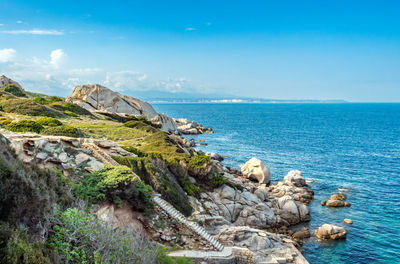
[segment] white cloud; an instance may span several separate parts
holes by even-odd
[[[18,24],[22,24],[24,22],[20,20],[19,20],[15,22]]]
[[[16,52],[17,51],[11,48],[7,48],[5,49],[1,49],[0,52],[0,63],[3,63],[11,61],[14,59]]]
[[[7,34],[20,35],[61,35],[65,34],[61,31],[55,30],[33,29],[31,30],[5,30],[0,32]]]
[[[189,27],[184,29],[186,30],[184,31],[195,31],[198,29],[193,27]]]
[[[51,58],[50,63],[51,64],[55,65],[56,67],[59,66],[59,65],[65,56],[65,54],[62,49],[55,49],[57,50],[53,50],[50,55]]]
[[[65,52],[61,49],[57,49],[50,52],[49,60],[36,57],[24,58],[14,58],[15,50],[11,49],[0,50],[0,62],[3,61],[8,63],[0,63],[0,72],[13,79],[20,82],[23,87],[30,91],[65,96],[69,95],[75,86],[85,84],[98,83],[116,91],[141,91],[156,90],[174,92],[178,92],[192,90],[197,90],[184,78],[168,78],[165,80],[158,80],[150,77],[146,74],[131,70],[117,71],[108,71],[105,69],[96,67],[92,68],[69,68],[67,63],[61,63],[66,56]]]

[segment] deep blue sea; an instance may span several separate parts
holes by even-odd
[[[321,243],[312,238],[303,246],[305,251],[304,255],[311,264],[334,263],[400,263],[400,104],[352,104],[155,104],[155,109],[170,116],[187,118],[213,128],[216,134],[194,135],[187,138],[205,139],[209,146],[199,148],[206,152],[216,152],[229,157],[223,163],[237,168],[253,156],[262,160],[271,170],[273,181],[281,180],[291,169],[300,169],[310,186],[315,192],[315,200],[310,204],[311,221],[307,224],[312,231],[325,223],[332,223],[345,226],[348,232],[347,240]],[[320,201],[328,198],[335,192],[345,193],[353,206],[347,208],[328,208],[320,206]],[[353,226],[348,226],[342,223],[344,218],[353,219]]]

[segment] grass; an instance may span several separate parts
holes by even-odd
[[[92,116],[91,112],[75,104],[66,102],[56,102],[49,104],[50,107],[64,113],[67,111],[73,113],[77,115]]]
[[[60,136],[73,137],[77,138],[79,137],[83,137],[84,135],[79,129],[69,126],[54,126],[52,127],[50,126],[46,128],[42,131],[43,136],[44,135]]]
[[[156,155],[160,156],[165,160],[176,163],[189,157],[190,156],[186,154],[174,143],[173,136],[168,135],[168,134],[140,121],[134,121],[138,123],[133,128],[124,126],[124,124],[107,120],[102,120],[86,119],[80,120],[72,119],[67,122],[72,126],[78,128],[87,135],[96,138],[106,138],[117,142],[122,146],[131,148],[138,152],[148,155]]]

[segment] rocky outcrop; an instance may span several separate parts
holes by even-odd
[[[349,225],[353,224],[353,221],[351,219],[347,219],[347,218],[343,220],[343,222]]]
[[[304,178],[299,170],[292,170],[284,177],[283,181],[279,182],[275,185],[271,185],[270,188],[271,196],[279,198],[285,196],[291,196],[295,201],[300,202],[306,204],[310,203],[313,198],[314,193],[312,190],[308,189]]]
[[[90,111],[96,111],[114,113],[118,114],[122,116],[129,115],[133,115],[137,117],[145,117],[147,120],[160,125],[162,130],[167,131],[175,131],[184,134],[192,134],[213,133],[212,129],[203,126],[193,121],[185,119],[173,119],[163,114],[157,113],[153,107],[148,103],[132,97],[118,93],[98,84],[90,84],[88,85],[76,86],[71,95],[65,99],[66,101],[76,104]]]
[[[303,263],[299,260],[303,257],[298,251],[294,251],[292,245],[288,243],[288,239],[281,235],[268,232],[263,230],[251,228],[246,226],[233,226],[221,231],[218,235],[218,240],[225,241],[225,245],[248,248],[255,255],[255,263]]]
[[[174,121],[170,118],[162,114],[158,114],[150,104],[135,98],[118,93],[98,84],[92,84],[88,85],[76,86],[70,97],[66,97],[66,101],[76,104],[88,110],[94,111],[98,110],[125,115],[143,116],[148,120],[153,121],[161,125],[163,130],[167,131],[177,129]]]
[[[250,179],[256,181],[261,184],[265,184],[269,183],[270,179],[270,172],[266,165],[260,160],[254,157],[248,161],[241,167],[241,171],[245,177]]]
[[[332,224],[324,224],[315,231],[316,237],[321,240],[325,239],[336,240],[342,239],[346,238],[346,235],[347,233],[344,227],[342,227]]]
[[[207,128],[196,122],[188,120],[189,119],[180,118],[182,119],[172,119],[174,120],[179,131],[183,134],[198,134],[209,133],[213,134],[214,132],[211,128]]]
[[[0,78],[0,88],[2,88],[7,85],[12,84],[19,88],[19,89],[23,91],[23,89],[21,85],[17,82],[3,75],[1,75]]]
[[[14,149],[18,158],[25,163],[29,163],[33,162],[42,168],[54,167],[63,171],[64,175],[69,175],[78,171],[83,171],[90,172],[100,170],[104,164],[102,160],[95,157],[94,153],[83,146],[88,143],[95,145],[100,149],[109,155],[128,156],[136,156],[136,155],[123,149],[116,143],[112,141],[103,140],[85,139],[55,136],[44,136],[32,133],[20,134],[4,130],[2,133],[10,142],[10,146]]]

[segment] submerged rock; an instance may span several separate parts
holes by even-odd
[[[353,221],[350,219],[344,219],[343,222],[349,225],[353,224]]]
[[[334,240],[345,239],[346,237],[347,232],[344,227],[342,227],[332,224],[324,224],[315,231],[316,237],[321,240],[324,239],[329,239]]]
[[[260,160],[254,157],[248,161],[241,167],[241,171],[245,177],[256,181],[261,184],[268,184],[270,181],[270,172],[267,166]]]
[[[346,195],[337,193],[338,194],[335,194],[331,195],[330,199],[326,202],[326,206],[331,207],[349,207],[352,205],[348,202],[343,201],[347,198]]]

